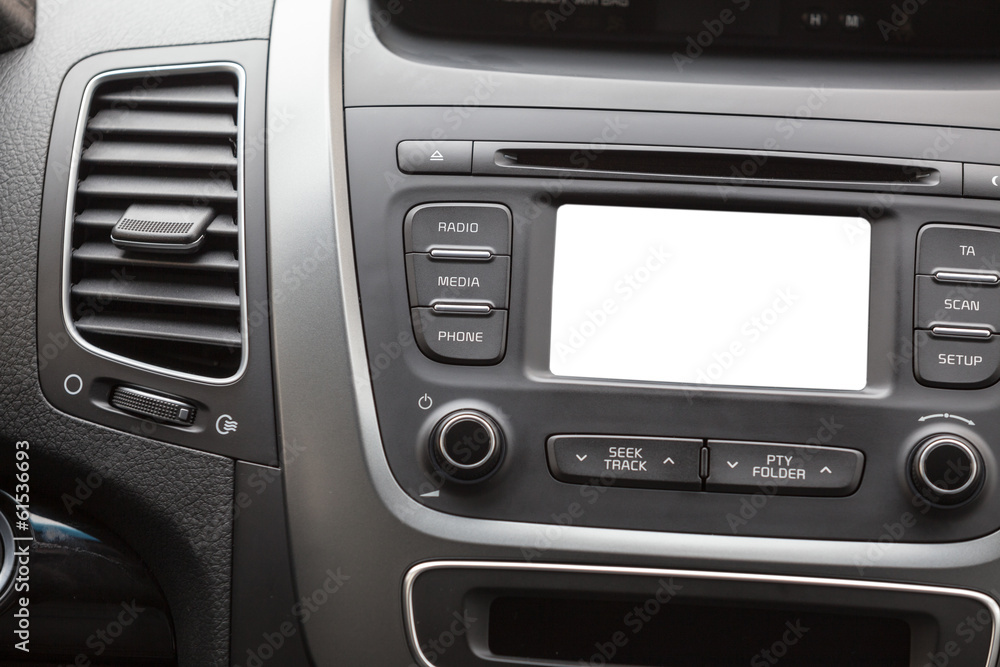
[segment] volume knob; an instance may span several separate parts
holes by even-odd
[[[502,431],[495,421],[484,413],[473,410],[462,410],[448,415],[441,419],[433,431],[430,444],[431,456],[436,466],[449,477],[456,481],[468,483],[480,481],[491,475],[497,468],[503,457],[505,443]]]
[[[911,479],[917,492],[931,504],[944,507],[952,507],[966,503],[978,493],[982,486],[985,475],[983,460],[977,449],[966,439],[951,434],[938,434],[925,439],[914,450],[911,460]]]

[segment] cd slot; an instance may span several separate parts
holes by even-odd
[[[473,173],[480,174],[537,177],[558,177],[711,184],[726,186],[760,186],[879,191],[962,196],[962,164],[949,162],[766,151],[637,146],[616,146],[585,144],[477,142],[474,146]]]

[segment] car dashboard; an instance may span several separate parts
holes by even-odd
[[[241,0],[75,3],[0,1],[0,228],[4,229],[0,502],[0,663],[15,665],[623,665],[995,666],[1000,648],[1000,420],[1000,82],[997,9],[988,2],[733,0],[629,2],[463,0]]]

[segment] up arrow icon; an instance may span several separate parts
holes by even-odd
[[[832,474],[831,470],[828,466],[824,466],[820,471],[821,473]]]
[[[675,463],[672,458],[668,457],[663,463],[666,464],[670,463],[668,464],[674,465]]]

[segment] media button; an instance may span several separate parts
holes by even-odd
[[[510,267],[510,256],[493,256],[487,261],[471,261],[437,260],[426,254],[410,254],[406,257],[407,273],[411,306],[432,306],[438,302],[475,302],[485,304],[493,308],[503,309],[507,308]]]
[[[916,331],[914,341],[915,375],[919,382],[928,386],[972,389],[990,386],[1000,380],[1000,337],[993,335],[986,338],[971,338],[957,339],[939,338],[926,331]]]
[[[555,478],[565,482],[582,484],[597,483],[625,487],[641,487],[676,490],[701,490],[700,459],[703,444],[701,440],[665,438],[590,435],[556,435],[547,440],[547,451],[550,470]]]
[[[492,310],[485,314],[470,315],[464,314],[447,314],[436,312],[433,308],[412,308],[411,313],[416,342],[423,353],[433,360],[445,363],[479,365],[497,364],[504,357],[507,322],[507,312],[503,310]]]
[[[496,204],[475,203],[469,204],[435,203],[420,205],[410,210],[405,218],[404,243],[406,252],[426,253],[436,249],[470,249],[485,250],[494,255],[510,255],[512,219],[510,211],[504,206]]]
[[[863,452],[850,449],[779,444],[709,440],[708,444],[710,473],[706,481],[706,490],[710,491],[751,493],[764,490],[774,494],[808,496],[848,496],[859,487],[864,464]]]

